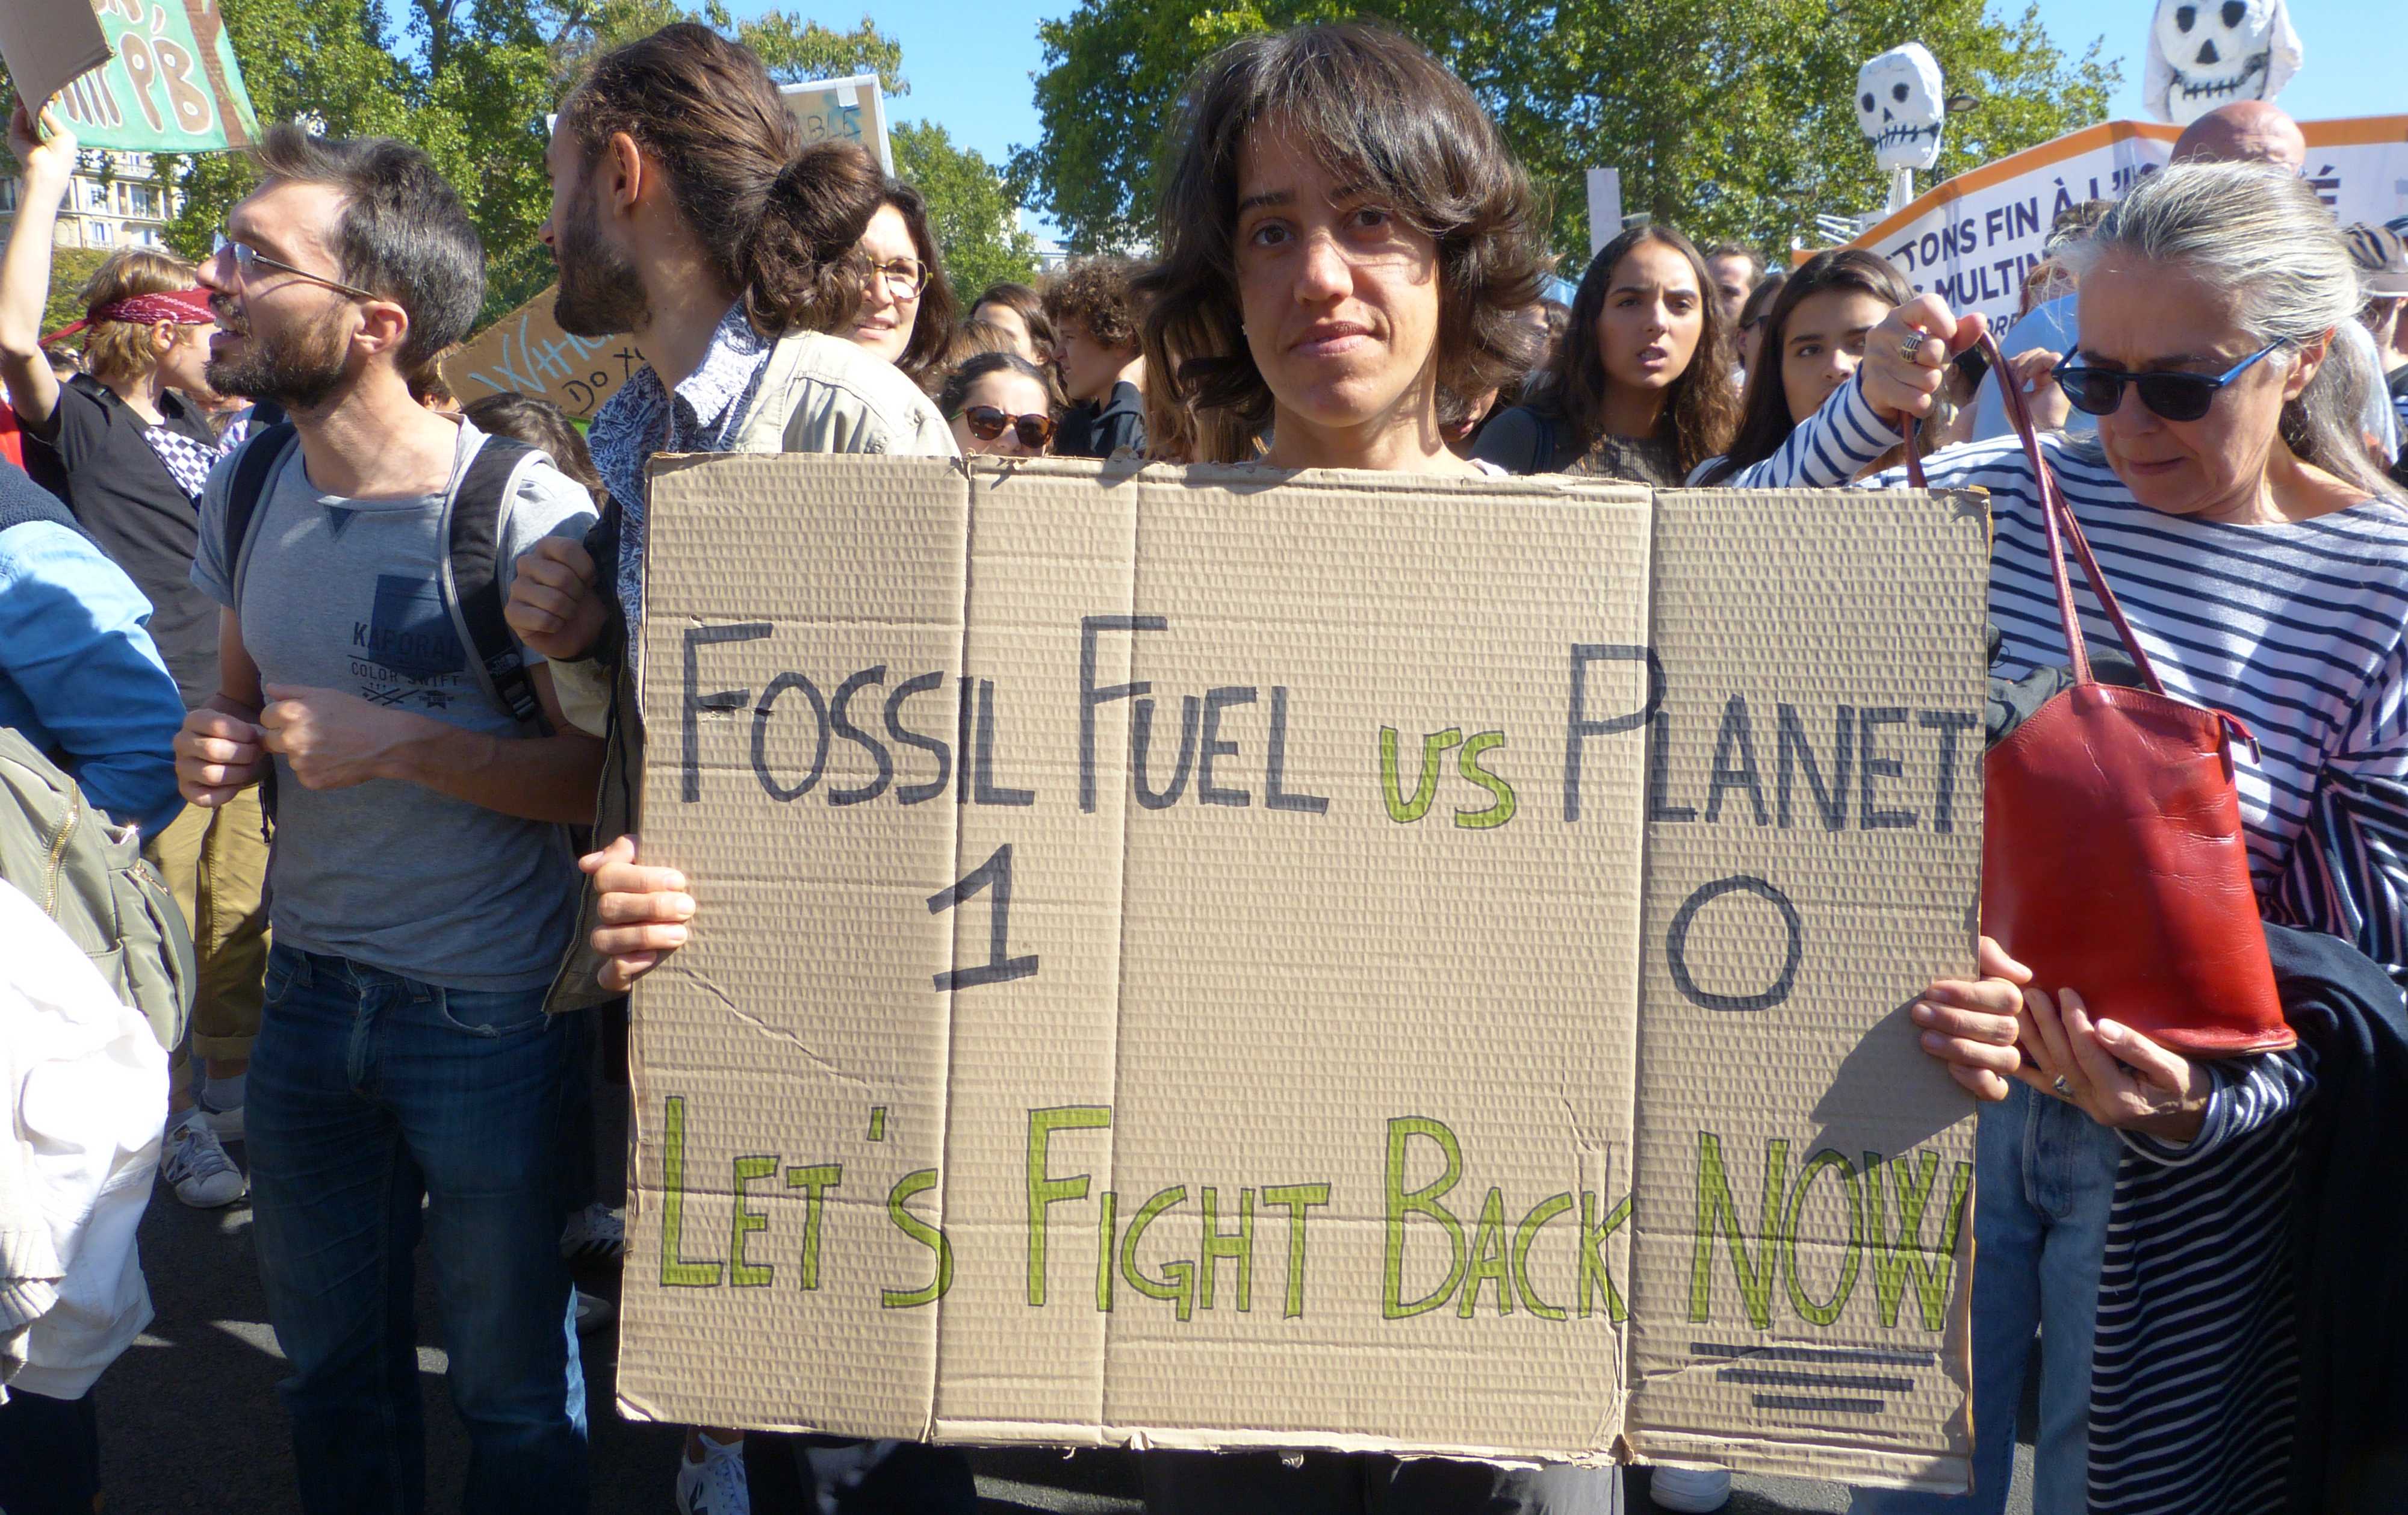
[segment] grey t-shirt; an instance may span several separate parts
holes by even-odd
[[[378,779],[342,790],[306,790],[277,758],[278,829],[270,873],[272,927],[279,942],[458,990],[504,992],[538,988],[551,981],[573,927],[579,880],[566,827],[505,816],[406,781]],[[439,593],[441,496],[364,501],[325,494],[310,482],[297,449],[271,480],[257,517],[238,613],[244,643],[265,682],[331,690],[474,731],[513,736],[517,727],[482,692]],[[501,521],[504,596],[519,555],[544,535],[580,536],[595,517],[587,492],[539,458],[524,467]],[[224,605],[235,603],[223,539],[231,466],[217,467],[205,493],[194,581]],[[484,435],[464,421],[450,486],[454,489]]]

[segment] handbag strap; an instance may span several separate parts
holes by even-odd
[[[2088,582],[2148,689],[2161,696],[2167,692],[2126,618],[2042,451],[2026,396],[2012,383],[2002,356],[1991,334],[1985,329],[1978,340],[1999,387],[2006,413],[2030,465],[2046,535],[2057,597],[2071,670],[2077,683],[2095,683],[2065,562],[2065,549],[2070,543]],[[1912,488],[1929,489],[1916,440],[1921,423],[1914,418],[1906,419],[1906,471]]]

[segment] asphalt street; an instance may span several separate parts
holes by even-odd
[[[139,1238],[157,1316],[151,1327],[99,1383],[106,1507],[110,1515],[298,1515],[287,1423],[274,1387],[284,1371],[258,1282],[247,1203],[214,1212],[187,1209],[164,1186],[154,1193]],[[1141,1508],[1136,1464],[1125,1452],[1014,1450],[974,1453],[983,1515],[1135,1515]],[[609,1328],[584,1337],[596,1515],[669,1515],[681,1430],[622,1420],[614,1407],[615,1330]],[[425,1401],[431,1510],[454,1509],[468,1448],[444,1394],[445,1353],[435,1330],[432,1294],[422,1265],[419,1289],[421,1384]],[[1846,1510],[1847,1494],[1839,1485],[1742,1477],[1728,1508],[1735,1515]],[[805,1515],[772,1460],[754,1478],[756,1515]],[[2014,1513],[2028,1515],[2028,1447],[2019,1447]],[[597,1136],[614,1168],[624,1125],[606,1116]],[[1644,1473],[1631,1474],[1629,1508],[1648,1512]],[[582,1279],[587,1289],[616,1297],[614,1270]]]

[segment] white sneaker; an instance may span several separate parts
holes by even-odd
[[[675,1503],[678,1515],[751,1515],[749,1486],[744,1465],[742,1440],[724,1447],[704,1436],[704,1455],[700,1463],[681,1460],[675,1485]]]
[[[230,1157],[202,1113],[194,1109],[168,1128],[162,1147],[160,1176],[173,1187],[178,1198],[187,1206],[202,1208],[220,1208],[242,1199],[248,1193],[248,1180]]]
[[[624,1220],[621,1212],[596,1201],[573,1213],[567,1221],[558,1244],[564,1260],[596,1263],[623,1258],[626,1244]]]
[[[244,1107],[238,1106],[221,1111],[202,1106],[201,1109],[207,1123],[222,1143],[231,1142],[239,1143],[245,1140]]]
[[[1731,1475],[1726,1468],[1657,1465],[1654,1469],[1648,1495],[1659,1509],[1688,1514],[1719,1510],[1727,1503],[1731,1491]]]
[[[580,1336],[587,1335],[609,1324],[615,1315],[615,1306],[606,1297],[579,1289],[575,1292],[575,1327]]]

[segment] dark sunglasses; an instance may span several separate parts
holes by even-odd
[[[982,441],[993,441],[1000,438],[1008,427],[1014,431],[1020,443],[1031,450],[1041,450],[1054,434],[1054,421],[1043,413],[1009,414],[994,407],[974,406],[966,408],[963,414],[971,436]]]
[[[2144,407],[2162,419],[2174,422],[2194,422],[2208,414],[2217,392],[2282,345],[2278,340],[2260,349],[2220,375],[2209,376],[2176,372],[2133,373],[2076,363],[2070,357],[2052,371],[2072,407],[2093,416],[2109,416],[2119,408],[2126,384],[2136,386]]]

